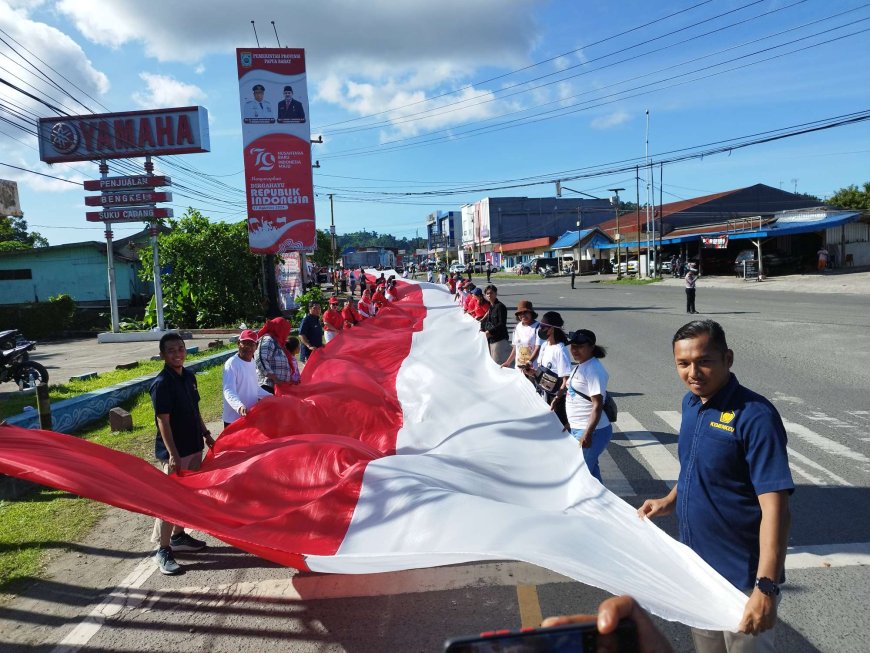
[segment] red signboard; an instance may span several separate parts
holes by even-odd
[[[115,191],[137,189],[152,189],[158,187],[171,186],[171,178],[167,176],[143,175],[110,177],[94,180],[85,180],[83,183],[84,189],[88,191]]]
[[[40,157],[42,161],[49,163],[109,159],[206,152],[210,150],[207,112],[204,107],[187,107],[133,112],[42,118],[38,122],[38,134]]]
[[[86,218],[88,221],[97,222],[103,221],[108,222],[144,222],[173,217],[173,210],[165,208],[156,208],[146,207],[144,208],[114,209],[110,209],[98,212],[86,212]]]
[[[313,182],[312,178],[310,133],[304,49],[237,49],[237,62],[240,90],[248,214],[249,245],[253,253],[277,253],[295,251],[314,251],[316,244]]]
[[[139,191],[131,191],[120,193],[107,193],[97,196],[85,196],[85,204],[88,206],[117,206],[132,205],[151,204],[161,202],[168,202],[172,200],[172,194],[167,192]]]
[[[701,240],[702,240],[702,246],[705,248],[722,249],[726,249],[728,244],[728,236],[716,236],[708,237],[704,236]]]

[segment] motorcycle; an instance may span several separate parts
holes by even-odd
[[[0,383],[13,381],[18,385],[20,390],[35,388],[38,383],[48,384],[49,374],[45,367],[34,361],[29,360],[29,352],[34,350],[37,342],[28,340],[17,330],[5,330],[0,333]]]
[[[555,269],[551,266],[547,265],[538,269],[538,273],[539,273],[541,277],[546,278],[553,277],[555,274]]]

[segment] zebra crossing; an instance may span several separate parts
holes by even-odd
[[[679,464],[676,447],[673,443],[663,443],[655,433],[662,433],[662,425],[675,436],[679,430],[681,417],[679,411],[654,411],[655,423],[651,428],[647,428],[629,412],[620,411],[618,424],[614,424],[614,438],[609,447],[620,447],[650,471],[653,479],[661,481],[670,489],[675,485],[679,474]],[[870,471],[870,459],[866,455],[794,421],[783,419],[790,442],[788,449],[790,466],[796,480],[819,486],[854,487],[854,484],[809,456],[797,450],[795,444],[811,450],[816,449],[836,457],[846,463],[856,463],[859,470],[864,473]],[[637,496],[634,486],[620,469],[614,457],[609,451],[605,451],[600,460],[602,475],[608,488],[621,497]]]
[[[642,422],[629,412],[621,410],[612,441],[600,458],[599,463],[604,484],[609,490],[630,503],[638,504],[640,500],[656,496],[639,492],[637,485],[650,479],[661,482],[669,489],[675,485],[679,473],[676,440],[681,418],[679,411],[654,411]],[[870,468],[867,456],[849,446],[824,435],[806,425],[783,418],[789,440],[789,462],[796,485],[808,485],[820,488],[855,488],[856,484],[843,477],[851,469],[857,468],[859,475],[865,475]],[[870,542],[852,542],[826,545],[789,546],[786,567],[790,569],[827,568],[870,564]],[[616,459],[626,459],[616,453],[627,454],[646,470],[648,477],[639,480],[636,465],[631,473],[624,472]],[[820,454],[836,458],[842,466],[840,475],[817,460]],[[866,418],[865,410],[847,413],[843,418],[855,420],[854,427],[859,427]],[[815,414],[811,418],[814,424],[829,422]],[[672,441],[663,442],[659,437],[663,434],[673,437]],[[855,437],[856,441],[865,441],[860,437]],[[843,427],[842,422],[838,427],[838,433]]]

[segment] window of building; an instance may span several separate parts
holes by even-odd
[[[0,280],[23,280],[32,279],[32,269],[5,269],[7,270],[0,269]]]

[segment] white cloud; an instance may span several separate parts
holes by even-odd
[[[619,110],[604,116],[600,116],[592,120],[591,125],[592,128],[602,130],[609,129],[620,125],[628,121],[631,117],[629,113],[623,110]]]
[[[197,75],[201,75],[205,73],[206,67],[202,64],[201,63],[195,67],[194,71]]]
[[[177,80],[170,76],[145,72],[141,72],[139,76],[146,83],[147,89],[133,93],[133,100],[140,106],[144,108],[157,108],[194,105],[206,98],[206,93],[196,85],[190,84]]]

